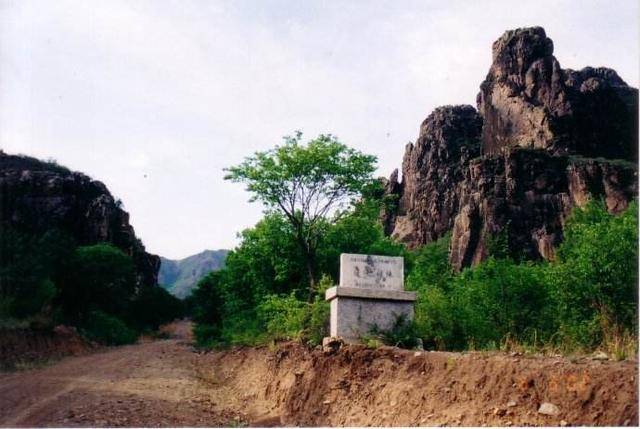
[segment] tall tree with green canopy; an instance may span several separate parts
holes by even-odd
[[[346,146],[331,135],[321,135],[305,144],[301,143],[302,133],[297,131],[294,136],[284,136],[284,144],[264,152],[257,152],[252,156],[245,159],[240,165],[228,168],[225,179],[246,184],[248,191],[252,194],[251,201],[261,201],[268,211],[276,211],[282,213],[292,225],[298,245],[304,258],[310,286],[310,298],[317,282],[316,261],[316,251],[329,215],[353,201],[372,180],[375,168],[376,156],[367,155]]]

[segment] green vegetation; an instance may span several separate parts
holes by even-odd
[[[406,289],[417,291],[415,321],[398,320],[397,326],[386,333],[374,328],[366,339],[368,344],[390,344],[413,348],[419,337],[426,348],[444,350],[519,348],[527,350],[563,352],[604,350],[619,358],[634,354],[637,343],[637,202],[621,215],[610,215],[601,203],[593,202],[575,211],[567,221],[564,242],[558,247],[556,260],[549,262],[516,261],[509,257],[507,228],[488,241],[490,256],[485,262],[456,274],[448,263],[449,236],[412,251],[384,236],[378,218],[380,209],[390,203],[383,197],[380,184],[371,180],[369,167],[361,169],[357,187],[351,188],[350,196],[358,195],[359,199],[344,209],[309,217],[294,206],[278,210],[283,197],[298,201],[300,197],[291,190],[301,185],[289,175],[293,172],[314,172],[312,161],[324,165],[319,158],[305,156],[307,148],[299,144],[299,135],[282,148],[252,157],[232,172],[233,179],[248,183],[250,191],[267,206],[265,217],[254,227],[241,232],[241,244],[228,255],[226,267],[202,280],[187,302],[194,319],[196,340],[203,346],[220,346],[232,344],[258,344],[280,339],[298,340],[310,344],[318,344],[327,333],[329,307],[324,300],[324,290],[337,282],[340,253],[367,253],[405,257]],[[344,146],[329,137],[321,137],[308,145],[333,145],[345,152]],[[300,242],[300,230],[314,238],[308,242]],[[368,166],[374,160],[358,153]],[[330,152],[317,152],[317,157],[329,156]],[[315,219],[306,225],[305,219]]]
[[[637,203],[632,203],[624,213],[616,216],[609,214],[601,202],[592,202],[583,208],[576,208],[567,222],[564,242],[558,247],[556,261],[542,263],[516,262],[507,257],[499,258],[492,257],[475,267],[453,275],[447,265],[446,238],[419,249],[407,281],[408,288],[418,291],[415,324],[427,347],[439,349],[491,349],[518,346],[534,349],[546,348],[566,352],[582,350],[604,349],[618,356],[631,354],[637,343],[637,227]]]
[[[40,236],[4,227],[0,243],[0,316],[3,327],[22,326],[26,320],[32,327],[49,328],[60,323],[76,326],[90,338],[108,344],[121,344],[134,341],[140,332],[156,329],[159,325],[182,315],[184,311],[182,302],[159,287],[138,284],[132,259],[118,248],[106,243],[78,247],[69,236],[59,231],[51,230]]]
[[[308,296],[311,301],[315,290],[318,269],[317,252],[327,227],[327,216],[360,194],[365,186],[371,182],[371,175],[375,169],[376,157],[363,154],[346,146],[330,135],[322,135],[306,144],[301,144],[302,132],[297,132],[294,137],[288,136],[284,138],[285,144],[266,152],[258,152],[238,166],[229,168],[226,179],[247,184],[247,189],[252,195],[252,201],[261,201],[269,211],[281,214],[291,227],[297,248],[305,267],[309,288]]]

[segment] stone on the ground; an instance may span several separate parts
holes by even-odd
[[[540,414],[554,416],[559,414],[560,413],[560,409],[555,405],[551,403],[547,402],[541,404],[538,410],[539,415]]]
[[[336,337],[324,337],[322,341],[322,348],[323,352],[327,354],[331,354],[337,352],[341,348],[344,343],[343,339]]]
[[[600,360],[604,361],[609,359],[608,355],[605,353],[601,351],[597,351],[592,355],[592,359],[595,360]]]

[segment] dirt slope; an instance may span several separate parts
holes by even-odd
[[[88,356],[70,357],[50,367],[22,372],[0,374],[0,426],[149,426],[322,425],[560,425],[562,420],[571,425],[638,425],[637,362],[602,362],[587,360],[572,362],[558,358],[528,358],[498,354],[416,353],[394,349],[370,350],[352,345],[331,356],[293,344],[282,344],[272,348],[248,348],[202,354],[195,352],[189,344],[189,325],[183,322],[173,326],[175,339],[151,342],[111,349]],[[555,417],[536,413],[541,402],[551,402],[561,409]]]

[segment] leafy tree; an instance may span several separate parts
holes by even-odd
[[[317,282],[317,249],[326,224],[326,217],[358,196],[366,185],[371,182],[371,176],[375,168],[376,157],[363,154],[346,146],[331,135],[322,135],[306,144],[301,144],[302,133],[298,132],[293,136],[284,137],[284,144],[266,152],[258,152],[239,165],[227,169],[226,179],[236,182],[245,183],[253,201],[260,200],[268,210],[274,210],[284,215],[292,227],[296,241],[303,258],[309,283],[310,300]]]
[[[137,333],[129,327],[119,318],[101,311],[97,310],[89,313],[86,318],[81,329],[84,334],[91,339],[107,345],[116,345],[129,344],[135,342],[137,338]]]
[[[133,263],[130,257],[114,246],[109,244],[98,244],[77,248],[72,257],[65,277],[59,284],[60,289],[59,302],[67,319],[73,322],[80,322],[86,319],[89,312],[93,310],[98,310],[121,317],[125,316],[136,291],[135,272]]]
[[[576,208],[566,223],[564,242],[560,246],[557,253],[557,260],[550,268],[547,282],[551,285],[557,306],[557,312],[563,337],[584,345],[592,346],[602,341],[605,334],[603,328],[608,324],[621,329],[635,332],[637,327],[638,241],[638,209],[637,202],[633,202],[625,212],[619,215],[609,214],[601,201],[593,201],[583,208]]]
[[[54,281],[62,270],[64,261],[69,259],[75,248],[73,240],[65,234],[56,230],[51,230],[39,235],[30,234],[7,227],[3,227],[0,237],[0,317],[11,317],[24,318],[45,310],[50,304],[56,293]]]
[[[171,294],[163,288],[158,286],[142,286],[133,299],[128,310],[125,318],[130,325],[140,330],[155,330],[162,324],[174,320],[183,316],[185,310],[183,302]]]

